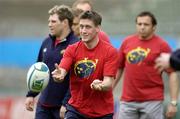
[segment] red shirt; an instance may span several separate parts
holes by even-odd
[[[61,67],[67,70],[71,70],[70,75],[71,73],[70,84],[71,97],[68,103],[81,113],[91,118],[103,116],[107,114],[113,113],[113,106],[114,104],[112,90],[111,88],[109,91],[97,91],[93,90],[90,88],[90,84],[96,79],[103,80],[104,75],[105,76],[111,76],[115,77],[117,71],[118,65],[118,54],[116,49],[112,47],[112,45],[101,40],[99,40],[99,42],[95,48],[91,49],[87,49],[87,48],[82,41],[79,42],[75,44],[68,46],[61,61],[60,66]]]
[[[147,40],[140,40],[137,35],[133,35],[126,38],[122,44],[119,51],[120,57],[120,68],[124,68],[124,74],[123,89],[122,96],[121,100],[126,101],[138,101],[159,100],[163,100],[164,97],[163,92],[164,94],[164,89],[162,77],[160,73],[154,68],[155,63],[155,59],[163,52],[170,52],[171,50],[169,46],[164,40],[159,37],[155,35],[151,39]]]
[[[105,32],[101,31],[98,33],[98,37],[102,39],[102,40],[108,42],[106,43],[110,43],[110,40],[108,36]]]

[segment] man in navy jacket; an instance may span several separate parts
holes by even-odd
[[[67,46],[74,43],[78,41],[78,39],[71,30],[71,28],[73,21],[73,15],[70,8],[68,6],[62,5],[60,6],[55,6],[51,9],[49,11],[49,16],[48,25],[50,30],[50,34],[43,42],[39,51],[39,53],[37,61],[40,62],[44,62],[49,68],[51,73],[55,68],[55,63],[59,63]],[[45,89],[41,92],[37,105],[35,116],[35,119],[58,119],[63,118],[66,109],[65,107],[70,97],[69,88],[69,75],[66,76],[66,80],[64,82],[60,83],[54,81],[51,74],[50,75],[50,79],[49,83]],[[28,91],[27,95],[25,96],[27,97],[25,103],[26,109],[30,111],[33,111],[34,101],[35,103],[34,98],[39,94],[31,91]],[[60,110],[60,115],[59,113]]]

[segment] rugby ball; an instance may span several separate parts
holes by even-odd
[[[29,68],[27,75],[27,86],[30,91],[35,92],[40,92],[44,89],[45,89],[48,84],[49,80],[49,76],[50,76],[49,72],[49,68],[48,67],[45,63],[41,62],[38,62],[34,64]]]

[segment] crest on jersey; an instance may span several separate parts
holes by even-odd
[[[88,58],[83,59],[85,60],[81,60],[76,63],[74,67],[74,71],[77,76],[81,78],[87,78],[95,71],[97,63],[98,63],[98,62],[97,58],[95,61],[91,60],[88,60]]]
[[[137,48],[130,51],[126,56],[127,61],[131,64],[138,64],[142,62],[148,55],[150,53],[150,49],[149,48],[145,49],[140,47],[137,47]]]

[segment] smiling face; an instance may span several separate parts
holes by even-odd
[[[138,34],[141,39],[149,39],[152,35],[153,37],[154,32],[156,28],[157,27],[152,24],[152,20],[151,17],[147,16],[140,16],[142,17],[137,17],[136,23],[136,27],[137,31]]]
[[[80,35],[82,39],[83,42],[88,43],[94,40],[95,39],[97,39],[97,34],[99,30],[99,28],[97,25],[96,27],[92,20],[86,19],[80,19],[80,24],[79,22],[80,30]]]
[[[63,26],[63,21],[60,21],[57,14],[52,14],[54,15],[50,15],[48,21],[49,22],[48,25],[50,30],[50,34],[54,36],[58,36],[57,37],[61,35],[63,30],[64,24]]]

